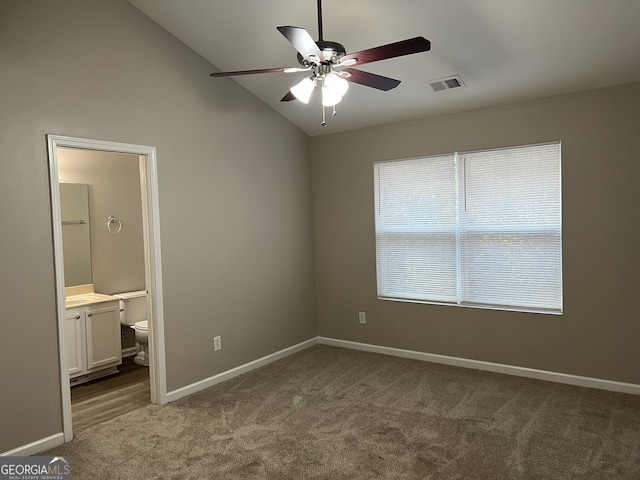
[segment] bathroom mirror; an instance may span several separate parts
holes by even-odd
[[[62,224],[62,231],[65,287],[88,284],[92,283],[91,257],[89,219],[88,184],[78,184],[60,183],[60,201]]]

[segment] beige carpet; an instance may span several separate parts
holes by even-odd
[[[73,479],[400,479],[467,480],[533,479],[640,480],[640,397],[607,392],[317,345],[295,355],[162,407],[151,405],[80,432],[74,440],[47,453],[73,457]]]

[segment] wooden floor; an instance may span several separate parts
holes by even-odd
[[[133,357],[126,357],[118,368],[120,373],[72,387],[71,391],[72,417],[73,429],[76,433],[90,426],[119,416],[136,409],[150,404],[150,391],[149,368],[138,365],[133,362]]]

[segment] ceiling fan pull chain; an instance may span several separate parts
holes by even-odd
[[[321,125],[322,127],[326,127],[327,125],[325,115],[325,108],[326,107],[322,106],[322,120]]]
[[[332,116],[336,116],[337,113],[335,105],[333,105],[333,109]]]

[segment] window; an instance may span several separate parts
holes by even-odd
[[[378,297],[382,299],[409,301],[560,314],[562,310],[562,242],[560,142],[378,163],[374,164],[376,245]]]

